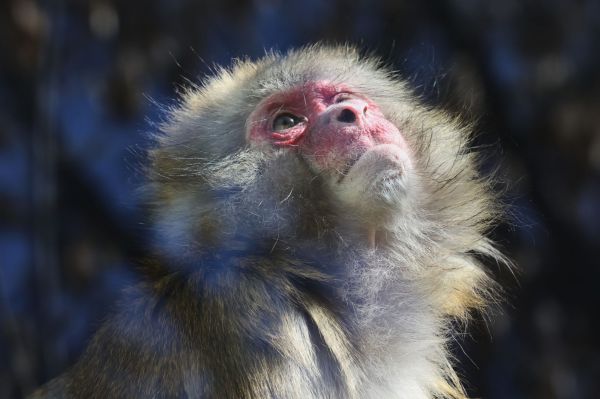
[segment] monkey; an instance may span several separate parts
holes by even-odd
[[[145,280],[125,291],[119,306],[95,334],[81,358],[71,369],[34,393],[33,398],[466,398],[449,349],[457,325],[494,298],[498,288],[481,261],[508,262],[487,235],[504,213],[491,179],[478,173],[479,154],[470,148],[473,127],[443,111],[423,104],[402,78],[379,59],[354,47],[316,44],[282,53],[271,51],[258,60],[236,59],[229,68],[219,67],[200,84],[189,84],[159,124],[148,157],[148,182],[145,188],[156,238],[156,262],[148,266]]]

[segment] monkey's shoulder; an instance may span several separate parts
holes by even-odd
[[[316,392],[339,395],[345,384],[333,353],[325,348],[336,341],[339,331],[332,315],[323,311],[326,294],[321,292],[319,277],[284,271],[299,265],[250,257],[241,262],[230,259],[203,265],[192,271],[181,270],[156,276],[125,290],[116,310],[103,324],[94,336],[82,357],[72,369],[37,392],[33,398],[52,398],[223,397],[239,397],[238,392],[255,392],[255,397],[311,397]],[[265,384],[256,384],[251,376],[261,376]],[[278,266],[280,271],[276,274],[272,268]],[[278,392],[271,392],[272,387],[278,387]]]

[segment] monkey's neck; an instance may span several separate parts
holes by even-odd
[[[366,234],[367,244],[368,248],[373,249],[375,249],[377,244],[377,231],[375,227],[368,227],[367,230]]]
[[[389,232],[385,229],[383,229],[377,226],[367,226],[366,229],[365,238],[368,249],[373,250],[383,247],[387,245],[389,240]]]
[[[381,220],[369,220],[364,217],[357,217],[354,215],[335,215],[339,217],[332,223],[337,234],[346,244],[350,244],[352,247],[363,248],[370,250],[374,250],[383,248],[389,245],[391,240],[394,235]]]

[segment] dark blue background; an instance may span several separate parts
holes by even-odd
[[[140,170],[151,122],[161,120],[159,104],[172,103],[179,86],[210,72],[213,63],[228,64],[232,57],[258,57],[268,48],[283,50],[320,40],[355,43],[378,54],[406,76],[414,90],[427,102],[476,121],[479,144],[489,156],[484,169],[500,168],[499,189],[507,189],[506,200],[511,206],[510,222],[492,232],[519,266],[518,282],[505,270],[491,267],[508,291],[504,310],[472,323],[471,334],[459,342],[470,356],[455,348],[472,395],[493,398],[600,398],[599,314],[600,300],[600,2],[589,0],[538,0],[366,1],[188,0],[58,1],[5,0],[0,5],[0,398],[19,397],[71,365],[125,287],[137,279],[134,260],[142,256],[148,235],[136,190],[144,179]]]

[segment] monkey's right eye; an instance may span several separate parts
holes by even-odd
[[[304,118],[296,116],[290,113],[282,113],[276,117],[273,121],[272,127],[273,131],[282,131],[290,128],[296,125],[304,120]]]

